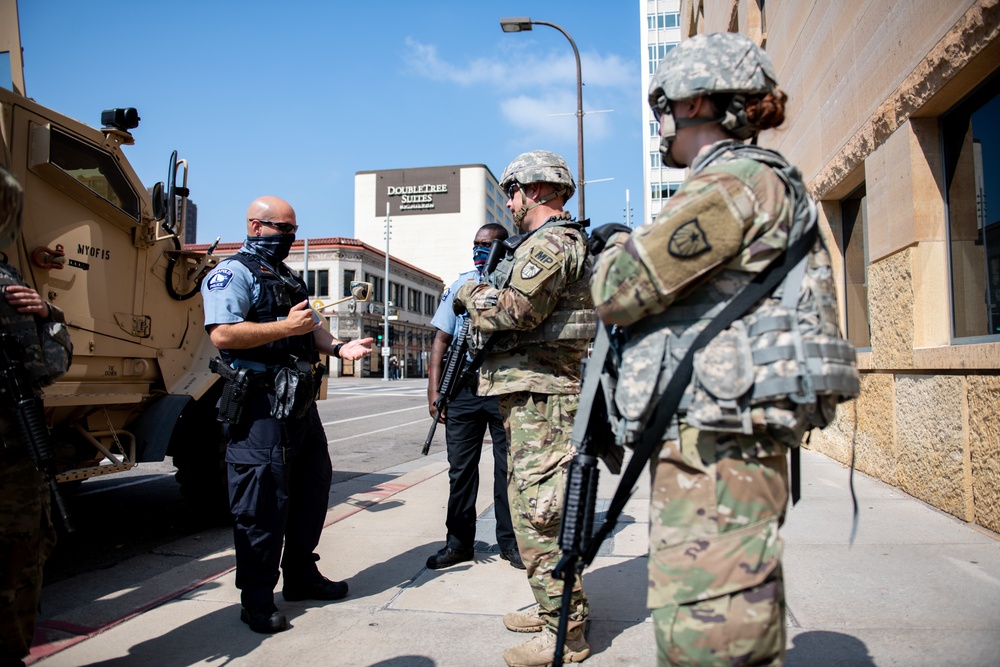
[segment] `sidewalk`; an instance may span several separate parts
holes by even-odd
[[[406,465],[333,486],[327,526],[319,548],[321,570],[331,578],[348,580],[352,589],[348,599],[324,605],[275,599],[294,627],[270,637],[253,633],[239,619],[239,595],[234,585],[234,561],[228,529],[177,542],[144,559],[141,581],[130,563],[50,586],[43,597],[42,643],[33,654],[42,667],[80,666],[295,665],[406,667],[502,665],[502,650],[530,638],[505,631],[501,615],[534,602],[522,573],[499,558],[493,536],[493,507],[481,504],[475,561],[436,572],[424,568],[425,559],[443,545],[448,478],[443,451]],[[789,636],[788,665],[946,665],[983,666],[1000,664],[1000,541],[879,482],[856,473],[854,479],[862,516],[856,544],[847,547],[852,517],[846,469],[821,455],[803,450],[803,498],[784,527]],[[642,481],[615,531],[583,578],[593,611],[588,638],[593,652],[587,666],[654,665],[654,642],[644,598],[645,586],[648,484]],[[619,478],[602,470],[598,511],[605,509]],[[485,480],[490,457],[482,457]]]

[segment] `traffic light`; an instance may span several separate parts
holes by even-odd
[[[389,330],[389,345],[393,347],[396,343],[396,333],[394,327],[390,325]]]
[[[379,331],[376,335],[376,341],[379,345],[380,347],[383,342],[383,333]]]

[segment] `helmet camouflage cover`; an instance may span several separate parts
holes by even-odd
[[[527,184],[539,182],[555,184],[562,186],[566,200],[572,197],[575,192],[575,183],[568,165],[562,157],[552,152],[543,150],[536,150],[521,154],[508,165],[501,176],[500,183],[501,188],[505,190],[515,181],[521,184]]]
[[[649,104],[664,111],[666,100],[684,100],[699,96],[720,93],[752,94],[772,92],[778,84],[773,64],[765,52],[750,39],[738,33],[715,33],[696,35],[682,42],[664,57],[651,80],[649,90]]]

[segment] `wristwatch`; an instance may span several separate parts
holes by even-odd
[[[334,357],[341,358],[341,353],[340,355],[341,348],[346,344],[343,342],[336,344],[333,348],[332,352]]]

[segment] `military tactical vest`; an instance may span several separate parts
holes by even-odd
[[[286,317],[292,306],[308,298],[307,288],[304,282],[281,265],[274,269],[266,265],[258,257],[242,252],[238,252],[224,261],[237,261],[249,269],[260,286],[258,299],[251,307],[245,318],[248,322],[273,322]],[[261,363],[270,367],[288,366],[291,356],[311,364],[319,359],[315,351],[313,333],[308,333],[278,340],[256,348],[233,350],[220,350],[221,357],[230,364],[237,359]]]
[[[785,278],[773,293],[694,355],[694,372],[666,438],[677,438],[677,419],[700,429],[769,436],[796,447],[807,429],[824,426],[835,417],[835,404],[859,395],[859,383],[853,346],[840,336],[830,255],[819,237],[811,251]],[[620,444],[635,444],[675,369],[698,334],[755,275],[745,271],[724,269],[707,283],[671,305],[664,313],[643,320],[621,331],[619,377],[614,398],[616,436]],[[704,160],[699,168],[736,159],[752,159],[769,166],[784,184],[793,206],[789,237],[792,241],[817,222],[815,206],[807,194],[799,172],[774,151],[740,144],[726,144]]]
[[[526,345],[555,340],[592,340],[596,331],[596,319],[589,290],[589,282],[593,267],[593,259],[588,255],[581,276],[568,283],[551,314],[534,330],[523,332],[506,332],[491,349],[495,353],[507,352]],[[534,234],[555,227],[565,227],[581,237],[581,244],[586,245],[586,235],[579,223],[569,218],[550,218],[545,224],[531,232],[510,237],[503,242],[505,254],[494,271],[485,276],[488,284],[497,289],[503,289],[509,286],[517,259],[516,250]],[[484,341],[478,340],[476,347],[481,347]]]

